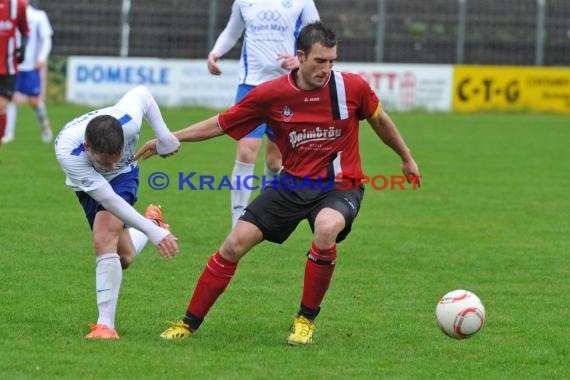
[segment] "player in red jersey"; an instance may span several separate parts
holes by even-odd
[[[0,142],[4,135],[6,124],[6,113],[7,107],[12,98],[15,89],[15,85],[18,63],[23,62],[26,42],[29,31],[26,15],[26,3],[22,0],[0,0],[0,55],[3,59],[0,59]],[[18,48],[16,41],[16,29],[21,33],[21,42]]]
[[[364,187],[356,181],[362,173],[358,142],[359,121],[366,119],[378,136],[401,157],[403,175],[419,177],[418,167],[395,125],[382,108],[377,96],[364,79],[358,75],[333,71],[332,67],[337,57],[335,33],[318,21],[303,28],[297,39],[299,68],[280,78],[260,84],[240,102],[225,112],[174,133],[182,141],[200,141],[226,133],[237,140],[264,121],[274,130],[275,141],[283,155],[283,175],[289,178],[288,186],[274,186],[263,192],[246,208],[240,219],[220,248],[209,260],[197,284],[183,320],[174,324],[160,335],[166,339],[177,339],[189,336],[196,330],[220,294],[224,291],[235,272],[238,262],[252,247],[265,240],[278,243],[284,242],[302,220],[307,219],[314,234],[307,260],[300,309],[292,325],[288,343],[292,345],[311,343],[315,327],[314,322],[333,275],[337,254],[336,244],[347,236],[356,217],[363,197]],[[339,178],[355,179],[355,186],[342,190],[335,186],[324,188],[318,185],[319,178]],[[148,158],[156,153],[156,141],[149,141],[139,151],[135,157]]]

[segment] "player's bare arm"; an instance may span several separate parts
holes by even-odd
[[[218,115],[217,115],[197,123],[178,131],[174,132],[174,135],[182,142],[191,142],[202,141],[222,135],[224,133],[218,123]],[[157,154],[156,147],[157,143],[156,139],[146,142],[135,155],[135,160],[141,158],[144,160]]]
[[[192,142],[201,141],[213,138],[222,135],[224,133],[218,122],[218,118],[219,114],[212,117],[194,124],[181,130],[174,132],[174,135],[182,142]]]
[[[394,150],[400,157],[402,161],[402,172],[406,177],[409,184],[413,181],[421,187],[421,175],[418,166],[413,158],[409,149],[400,134],[395,124],[379,104],[377,109],[373,115],[367,119],[368,122],[376,133],[384,143]]]

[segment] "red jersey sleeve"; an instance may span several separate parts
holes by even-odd
[[[261,124],[266,122],[266,117],[263,99],[260,95],[259,86],[252,90],[238,103],[219,115],[218,122],[223,131],[234,139],[238,140],[254,130]]]
[[[358,115],[359,119],[362,120],[366,119],[373,115],[379,105],[380,101],[378,97],[367,81],[359,75],[355,75],[358,79],[356,82],[358,83],[357,90],[361,95],[361,106],[359,110]]]
[[[26,10],[26,4],[22,1],[18,1],[17,18],[17,26],[20,33],[24,36],[28,36],[29,32],[29,28],[27,19]]]

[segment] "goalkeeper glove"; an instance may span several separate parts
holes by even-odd
[[[25,59],[25,46],[23,46],[16,49],[16,59],[18,64],[21,64]]]

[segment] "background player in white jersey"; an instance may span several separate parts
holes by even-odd
[[[150,204],[144,218],[132,207],[137,199],[139,172],[137,163],[134,159],[134,150],[138,142],[143,117],[148,121],[157,138],[159,151],[163,157],[176,153],[180,144],[165,124],[156,101],[146,87],[140,86],[125,94],[119,102],[114,106],[93,111],[72,120],[61,131],[55,141],[56,156],[66,176],[66,184],[75,190],[92,230],[96,259],[96,293],[99,316],[96,324],[90,324],[92,331],[85,337],[89,339],[119,339],[115,326],[115,315],[122,276],[122,269],[126,269],[150,239],[164,258],[173,259],[179,250],[176,240],[162,220],[162,213],[159,207]]]
[[[43,143],[50,143],[52,139],[52,133],[43,96],[43,90],[47,73],[47,65],[48,57],[51,51],[53,30],[50,23],[46,12],[33,7],[28,0],[23,1],[27,3],[26,14],[30,31],[25,50],[25,58],[23,62],[19,64],[19,71],[17,75],[15,91],[12,101],[8,106],[7,111],[6,131],[2,141],[4,143],[11,142],[15,137],[15,129],[17,114],[17,109],[16,105],[22,103],[26,96],[30,105],[35,112],[40,123]]]
[[[227,25],[218,38],[208,57],[208,69],[212,75],[221,75],[217,60],[232,48],[245,31],[241,54],[239,84],[236,97],[236,104],[253,88],[264,81],[276,78],[297,67],[299,63],[296,57],[295,40],[302,27],[320,18],[313,0],[235,0]],[[232,183],[235,190],[231,190],[232,227],[234,226],[249,201],[251,190],[243,186],[236,186],[238,179],[253,175],[255,162],[264,134],[268,134],[264,175],[269,178],[276,176],[281,168],[281,153],[272,141],[272,134],[265,124],[261,124],[257,129],[238,141],[236,159],[232,174]]]

